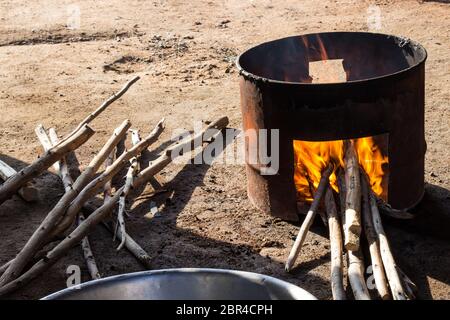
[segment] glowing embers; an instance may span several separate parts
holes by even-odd
[[[299,201],[312,201],[314,191],[318,186],[322,172],[329,163],[333,163],[334,169],[330,177],[330,183],[333,189],[338,193],[337,178],[337,174],[343,174],[345,149],[348,144],[353,144],[355,148],[360,166],[368,176],[371,188],[379,197],[387,201],[387,191],[389,170],[387,150],[388,142],[388,134],[348,140],[322,141],[307,141],[293,140],[294,156],[294,180]]]

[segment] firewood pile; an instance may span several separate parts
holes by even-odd
[[[346,300],[347,296],[344,287],[344,257],[347,257],[346,269],[347,275],[355,300],[371,300],[366,280],[364,276],[365,270],[363,244],[368,243],[368,249],[376,291],[379,297],[384,300],[392,299],[397,300],[405,300],[414,299],[417,291],[415,284],[403,273],[396,263],[383,227],[378,206],[382,203],[370,188],[367,174],[359,164],[353,141],[348,139],[345,143],[344,167],[329,164],[322,172],[320,181],[314,193],[314,197],[309,210],[303,222],[285,265],[286,271],[291,271],[298,256],[310,227],[322,202],[326,218],[324,222],[328,226],[330,243],[331,259],[331,271],[330,278],[333,300]],[[329,178],[332,172],[336,172],[339,193],[335,194],[330,186]],[[365,242],[360,240],[365,237]]]
[[[127,233],[125,220],[126,204],[132,202],[130,191],[144,185],[178,156],[214,138],[217,131],[225,128],[228,123],[228,118],[224,117],[210,123],[200,132],[190,137],[175,142],[161,153],[159,157],[153,161],[145,168],[140,171],[138,159],[141,153],[155,143],[164,129],[164,119],[160,120],[149,134],[141,139],[138,129],[130,129],[131,125],[130,120],[125,120],[117,127],[101,149],[84,169],[78,177],[72,177],[71,172],[78,171],[67,160],[67,156],[88,141],[96,132],[88,125],[110,105],[124,94],[140,78],[136,76],[126,84],[120,91],[113,95],[90,114],[70,133],[60,140],[54,127],[47,130],[41,125],[37,126],[35,131],[45,153],[28,166],[17,172],[4,162],[0,162],[0,178],[5,181],[0,186],[0,205],[16,193],[26,201],[37,200],[37,191],[33,184],[33,179],[52,166],[64,185],[65,192],[54,207],[46,216],[21,250],[12,260],[0,267],[0,297],[10,293],[19,288],[26,285],[53,265],[73,247],[80,244],[90,274],[93,279],[98,279],[100,275],[89,242],[88,235],[96,225],[103,224],[120,243],[116,250],[125,248],[140,261],[145,268],[150,268],[150,257],[140,245]],[[111,183],[112,178],[126,168],[126,175],[124,183],[114,189]],[[126,140],[127,132],[131,132],[132,147],[120,153],[118,146]],[[103,191],[103,203],[97,207],[87,202]],[[98,173],[103,165],[105,170]],[[116,215],[116,223],[112,217]]]

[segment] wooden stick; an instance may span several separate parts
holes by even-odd
[[[315,192],[314,189],[314,185],[312,180],[309,175],[306,167],[302,166],[303,168],[302,167],[304,174],[305,178],[307,181],[309,190],[312,198],[314,199]],[[326,212],[322,211],[323,210],[318,210],[318,212],[325,226],[328,226],[328,220]]]
[[[125,248],[147,269],[151,269],[151,259],[147,252],[127,233],[125,233],[126,240],[125,243]],[[109,231],[114,234],[114,224],[111,222],[103,222],[103,226]],[[119,232],[117,235],[118,239],[121,241],[123,234]]]
[[[341,229],[337,211],[336,205],[331,187],[328,185],[325,195],[324,201],[328,220],[331,254],[331,283],[333,298],[335,300],[346,300],[346,296],[343,281],[343,247]]]
[[[30,182],[25,183],[17,192],[20,197],[27,202],[32,202],[38,200],[39,196],[39,192],[38,191],[32,182],[33,181],[28,181]],[[0,178],[5,181],[16,174],[17,174],[17,171],[1,160],[0,161]]]
[[[93,254],[91,246],[87,235],[82,238],[81,242],[81,246],[84,259],[86,262],[87,267],[90,275],[93,280],[101,278],[94,255]],[[81,212],[78,217],[78,225],[81,225],[85,219],[83,214]]]
[[[112,161],[108,161],[108,163],[105,163],[105,169],[113,163],[115,159],[119,158],[125,151],[126,153],[126,148],[125,144],[127,136],[125,136],[119,143],[116,148],[115,152],[115,156],[111,154],[110,159]],[[106,200],[111,194],[111,187],[113,178],[107,182],[104,187],[104,199]],[[113,237],[113,241],[115,241],[117,234],[118,227],[118,223],[116,223],[116,225],[114,229]]]
[[[337,183],[339,191],[340,212],[341,223],[342,227],[345,223],[345,201],[346,193],[345,178],[344,173],[342,169],[339,169],[337,173]]]
[[[151,269],[151,259],[147,252],[127,233],[125,234],[126,238],[125,247],[146,269]],[[102,225],[113,235],[115,231],[114,223],[110,219],[106,219],[106,221],[102,221]],[[83,212],[90,213],[94,212],[97,208],[90,204],[86,204],[83,207]],[[118,232],[117,236],[120,241],[122,235]]]
[[[80,240],[99,222],[104,219],[111,211],[123,191],[123,186],[116,193],[108,202],[103,204],[100,208],[96,209],[89,217],[51,251],[47,255],[44,259],[41,260],[26,272],[16,279],[8,283],[0,288],[0,296],[7,294],[23,286],[54,264],[60,257],[64,255],[67,250]],[[137,251],[133,252],[136,257],[140,257],[141,263],[146,255],[147,258],[148,256],[143,249],[141,252]],[[145,183],[144,178],[149,175],[143,175],[139,181],[139,185]],[[226,121],[219,121],[220,125],[226,126],[229,120],[225,117]],[[131,237],[126,240],[127,246],[133,243]],[[164,155],[171,154],[171,151],[165,153]],[[192,142],[193,138],[185,142]],[[141,248],[137,245],[133,249]],[[167,150],[174,150],[174,148],[170,148]],[[210,135],[205,133],[205,137]],[[179,146],[177,143],[174,147]],[[149,257],[147,261],[149,264]]]
[[[40,250],[33,258],[33,259],[30,266],[35,263],[39,260],[45,257],[45,256],[47,252],[44,250]],[[11,259],[0,267],[0,275],[6,270],[13,261],[15,259]]]
[[[348,258],[349,262],[348,267],[348,276],[349,280],[352,290],[354,296],[356,300],[370,300],[370,295],[368,291],[364,276],[364,263],[360,249],[356,250],[358,251],[354,251],[348,250]]]
[[[66,192],[70,190],[71,189],[74,182],[70,174],[69,166],[68,166],[66,157],[64,157],[54,164],[55,170],[62,180],[65,191]],[[57,145],[59,143],[59,139],[55,129],[54,128],[50,128],[48,134],[50,140],[53,146]]]
[[[83,256],[86,262],[87,267],[90,275],[92,279],[97,279],[101,278],[96,262],[95,258],[92,251],[88,237],[89,236],[85,236],[81,241],[81,245]],[[63,183],[64,187],[66,191],[70,190],[70,189],[73,184],[73,180],[70,174],[66,159],[62,158],[57,164],[57,173],[60,177]],[[49,131],[50,140],[52,145],[56,145],[60,142],[56,132],[54,128],[50,128]],[[81,224],[84,219],[82,212],[78,217],[78,225]]]
[[[105,203],[81,223],[73,232],[50,251],[47,254],[44,258],[40,260],[24,273],[16,279],[0,287],[0,296],[3,296],[25,285],[38,276],[58,261],[61,257],[65,255],[68,250],[78,243],[100,222],[108,215],[116,204],[120,195],[123,190],[122,186],[116,193],[107,203]]]
[[[70,189],[62,197],[51,211],[47,215],[22,249],[18,254],[11,265],[5,272],[0,279],[0,287],[19,276],[25,266],[45,242],[48,241],[54,228],[65,212],[73,200],[84,186],[89,182],[107,156],[126,132],[131,124],[126,120],[116,129],[111,137],[82,173],[76,180]],[[79,135],[77,134],[64,142],[61,142],[56,146],[50,149],[46,154],[50,154],[55,148],[64,146]],[[88,126],[82,128],[88,128],[92,131]]]
[[[35,129],[36,136],[37,136],[45,152],[49,150],[54,146],[50,140],[49,136],[46,131],[42,124],[38,124]],[[53,165],[53,166],[55,170],[59,170],[59,165],[57,160]]]
[[[12,263],[13,259],[11,260],[10,260],[4,264],[0,267],[0,275],[8,268],[11,263]]]
[[[130,149],[129,151],[125,152],[118,158],[101,174],[90,182],[77,196],[70,205],[61,221],[52,233],[55,238],[71,226],[74,220],[88,199],[92,197],[117,173],[122,169],[131,158],[139,154],[157,140],[164,128],[164,119],[162,119],[150,134],[138,144]]]
[[[141,78],[139,76],[135,76],[129,81],[116,93],[111,96],[100,105],[95,111],[90,114],[82,121],[80,123],[74,130],[63,139],[63,141],[65,140],[79,130],[79,128],[86,124],[88,124],[92,121],[99,115],[110,105],[128,91],[129,88],[136,82]]]
[[[35,129],[35,132],[44,150],[47,151],[51,149],[51,148],[59,143],[59,139],[54,128],[50,128],[48,134],[46,130],[42,124],[38,124]],[[73,181],[68,172],[62,172],[63,170],[67,170],[66,157],[63,157],[58,161],[53,164],[53,167],[55,171],[59,176],[62,180],[65,192],[69,191],[73,183]],[[69,179],[66,182],[65,179]]]
[[[62,158],[67,153],[76,149],[88,140],[95,132],[88,126],[84,126],[68,140],[52,148],[41,157],[6,180],[0,187],[0,204],[8,199],[29,181],[50,167],[55,162]]]
[[[372,215],[369,202],[369,190],[367,178],[363,172],[361,172],[361,180],[362,202],[362,220],[365,233],[369,245],[369,249],[372,265],[373,274],[377,291],[383,300],[387,300],[391,298],[384,270],[377,236],[373,226]]]
[[[304,241],[311,225],[317,212],[318,207],[321,199],[324,193],[329,182],[329,177],[333,170],[333,167],[330,163],[322,173],[322,175],[314,198],[310,208],[302,224],[298,234],[285,265],[286,272],[289,272],[293,266],[298,256]]]
[[[124,214],[126,203],[126,198],[132,187],[134,178],[138,171],[138,160],[137,156],[130,159],[130,166],[126,174],[126,179],[123,193],[119,199],[118,216],[118,224],[120,228],[120,234],[126,234],[126,230],[125,223]],[[132,144],[135,146],[141,141],[138,130],[131,130],[132,134]],[[126,242],[127,237],[123,236],[125,237],[121,237],[121,241],[117,249],[118,251],[123,248]]]
[[[104,184],[103,191],[103,196],[104,202],[107,202],[112,196],[112,179],[108,181]],[[105,164],[105,170],[106,170],[111,166],[115,159],[115,156],[119,156],[117,153],[117,146],[110,154],[108,158],[106,159]],[[114,232],[113,239],[114,240],[116,236],[116,232]],[[123,143],[123,139],[118,143]]]
[[[148,167],[143,170],[137,175],[133,181],[133,188],[137,188],[145,183],[157,173],[167,166],[172,160],[181,155],[185,149],[193,150],[195,147],[203,145],[202,143],[210,139],[220,130],[224,128],[228,125],[228,117],[223,117],[211,123],[199,133],[190,138],[187,138],[177,142],[173,145],[165,150],[160,157],[150,163]]]
[[[359,169],[358,159],[357,158],[355,149],[352,141],[347,141],[345,154],[344,158],[345,168],[346,201],[345,203],[346,207],[345,213],[344,236],[344,245],[347,250],[356,251],[359,249],[359,240],[361,232],[361,216],[360,212],[361,208],[361,191]]]
[[[104,201],[108,201],[112,194],[112,185],[111,180],[110,180],[106,182],[104,186]],[[113,164],[115,157],[115,150],[112,150],[110,154],[106,160],[105,161],[105,170],[106,170]]]
[[[396,219],[409,220],[414,218],[415,216],[407,211],[405,210],[398,210],[393,208],[387,203],[382,199],[378,197],[376,197],[377,203],[379,210],[380,211],[386,215]]]
[[[356,251],[347,250],[348,264],[347,272],[348,274],[348,279],[350,283],[354,297],[358,300],[370,300],[370,295],[368,291],[364,276],[364,262],[363,262],[360,248]],[[341,216],[343,228],[345,233],[345,229],[344,225],[346,224],[345,220],[347,217],[346,212],[347,182],[345,178],[345,174],[340,170],[337,176],[337,181],[339,189],[340,202],[341,208]],[[357,241],[359,244],[359,239]]]
[[[135,129],[130,129],[129,131],[131,132],[131,136],[132,144],[133,146],[138,144],[141,140],[141,139],[140,135],[139,130]]]
[[[403,286],[407,295],[408,299],[412,300],[415,299],[418,292],[418,289],[414,282],[397,266],[397,271],[401,278],[403,282]]]
[[[381,256],[393,298],[395,300],[406,300],[407,296],[402,285],[402,282],[398,272],[396,263],[391,251],[384,229],[382,225],[381,219],[377,205],[375,196],[373,192],[369,192],[369,198],[372,216],[373,225],[378,238],[380,249]]]

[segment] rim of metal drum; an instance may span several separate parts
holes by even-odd
[[[257,273],[237,270],[206,268],[171,268],[167,269],[144,271],[129,273],[93,280],[68,288],[55,292],[40,299],[43,300],[52,300],[60,298],[73,291],[77,291],[81,289],[97,285],[97,284],[106,283],[118,280],[136,277],[167,273],[203,272],[210,273],[227,274],[231,274],[250,280],[258,279],[270,283],[286,288],[295,300],[317,300],[317,298],[307,291],[291,283],[269,276]]]
[[[239,71],[239,74],[254,81],[258,81],[270,83],[294,85],[307,86],[330,86],[348,84],[355,84],[383,79],[385,79],[399,75],[409,71],[423,64],[426,60],[428,56],[426,49],[419,43],[408,38],[402,38],[398,36],[388,34],[367,32],[356,32],[337,31],[333,32],[326,32],[312,33],[290,36],[265,42],[250,48],[245,51],[236,58],[235,64]],[[312,83],[296,82],[277,80],[259,76],[245,70],[240,64],[240,58],[256,47],[267,45],[267,44],[290,39],[302,36],[323,35],[326,34],[362,34],[379,36],[383,36],[389,38],[394,38],[400,41],[404,41],[419,50],[423,51],[423,58],[415,64],[409,67],[393,73],[391,73],[381,76],[363,79],[341,82],[319,83]]]

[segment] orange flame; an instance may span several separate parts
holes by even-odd
[[[319,45],[319,49],[321,60],[328,60],[328,54],[325,48],[325,46],[322,40],[318,34],[317,33],[316,38],[317,40]]]
[[[344,168],[344,140],[317,142],[294,140],[293,144],[294,152],[294,163],[295,167],[294,174],[294,180],[300,201],[312,201],[312,197],[313,189],[317,189],[321,177],[321,173],[330,162],[334,165],[334,170],[330,177],[330,183],[333,189],[338,193],[337,179],[336,174],[339,168]],[[356,150],[360,165],[368,175],[372,190],[378,195],[384,197],[386,190],[383,190],[383,180],[386,176],[384,171],[384,167],[388,162],[388,157],[384,155],[375,143],[372,137],[354,139]]]
[[[294,179],[299,199],[305,201],[312,201],[314,189],[317,189],[321,177],[321,173],[330,162],[334,165],[334,171],[331,175],[329,180],[333,189],[338,193],[337,179],[336,174],[339,168],[344,168],[344,155],[345,151],[344,140],[320,142],[313,142],[294,140],[293,144],[294,152],[294,162],[295,166]],[[353,140],[361,168],[367,173],[372,190],[379,196],[387,201],[387,174],[384,170],[388,163],[388,157],[383,155],[382,151],[377,145],[372,137],[366,137]],[[317,34],[317,46],[310,43],[306,37],[302,37],[303,44],[308,52],[311,49],[316,50],[320,59],[317,63],[324,64],[321,66],[310,62],[310,81],[323,83],[334,82],[347,81],[348,76],[348,72],[343,69],[342,60],[335,59],[337,63],[331,63],[330,57],[321,38]],[[311,77],[311,71],[318,72]],[[311,70],[314,65],[317,70]]]
[[[360,165],[368,175],[371,188],[376,194],[380,196],[384,194],[383,185],[383,179],[385,176],[385,172],[383,168],[388,164],[388,157],[383,155],[380,148],[374,142],[373,138],[369,137],[357,139],[355,141],[355,147],[357,152]]]

